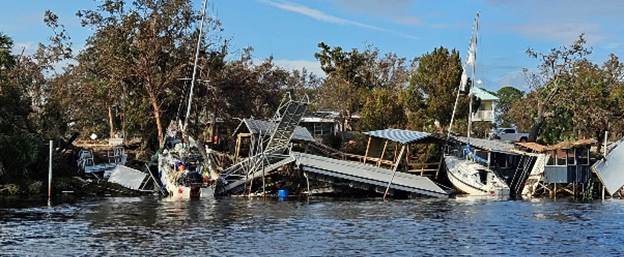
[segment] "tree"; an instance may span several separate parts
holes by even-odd
[[[537,114],[533,120],[533,124],[529,132],[529,140],[534,141],[540,133],[544,122],[544,116],[549,106],[555,101],[561,98],[559,93],[568,85],[567,80],[569,79],[575,63],[585,59],[587,55],[591,54],[591,50],[585,47],[586,41],[582,33],[578,39],[568,46],[552,49],[547,53],[538,52],[532,49],[528,49],[527,53],[531,58],[540,59],[542,63],[539,66],[539,74],[530,74],[530,80],[534,89],[538,92],[537,109]]]
[[[108,0],[102,2],[98,9],[79,11],[78,16],[82,18],[82,24],[93,28],[95,32],[87,41],[88,45],[83,54],[86,58],[95,55],[92,60],[85,59],[80,63],[89,66],[96,79],[95,83],[102,87],[107,100],[118,100],[108,102],[107,109],[112,134],[113,128],[111,109],[113,104],[121,100],[115,97],[122,90],[131,90],[123,87],[141,87],[151,111],[159,145],[162,145],[164,138],[162,119],[168,115],[164,112],[171,101],[181,100],[179,96],[186,94],[180,91],[183,83],[179,80],[189,73],[194,47],[198,33],[196,24],[199,16],[193,11],[190,1],[186,0],[165,1],[147,0],[136,0],[131,2],[130,7],[126,9],[126,2],[119,0]],[[205,38],[202,39],[206,47]]]
[[[351,118],[354,113],[362,111],[367,96],[374,88],[385,88],[399,91],[404,89],[409,73],[404,60],[391,52],[380,57],[379,50],[369,47],[361,51],[356,49],[346,52],[340,47],[331,47],[322,42],[318,45],[320,49],[315,55],[327,77],[318,90],[318,100],[321,107],[339,111],[343,127],[347,130],[353,129]]]
[[[361,113],[361,117],[362,129],[367,130],[375,130],[387,128],[389,127],[402,128],[406,120],[404,110],[399,99],[398,92],[384,88],[375,88],[367,97]]]
[[[622,80],[624,67],[615,55],[611,55],[607,61],[601,65],[591,62],[588,58],[592,51],[585,46],[585,36],[581,35],[571,45],[553,49],[547,53],[539,53],[529,48],[528,52],[531,57],[541,59],[538,73],[528,74],[532,89],[521,101],[513,103],[508,117],[516,122],[531,121],[530,139],[537,139],[546,143],[556,143],[562,140],[580,138],[598,138],[608,130],[616,134],[622,134],[622,117],[621,104],[624,100],[621,93],[624,84]]]
[[[462,70],[461,62],[458,51],[454,50],[450,51],[442,46],[434,49],[431,53],[427,53],[419,57],[415,63],[415,68],[412,73],[409,82],[406,99],[409,112],[408,116],[410,127],[417,129],[432,128],[437,120],[444,129],[449,125],[460,81]],[[467,101],[463,97],[457,109],[456,119],[467,118]]]
[[[499,89],[496,94],[499,99],[496,108],[496,114],[497,119],[496,123],[500,126],[504,127],[508,127],[515,124],[509,116],[509,112],[513,104],[517,101],[521,100],[524,95],[524,92],[512,86],[504,86]]]

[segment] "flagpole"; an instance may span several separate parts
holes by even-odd
[[[473,88],[476,84],[477,81],[476,76],[476,63],[477,41],[479,26],[479,13],[477,12],[475,19],[475,24],[474,31],[471,43],[470,51],[472,51],[472,57],[474,57],[470,60],[472,63],[472,81],[468,96],[469,96],[469,105],[468,128],[467,135],[469,143],[472,133],[473,105]]]

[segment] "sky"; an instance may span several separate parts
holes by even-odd
[[[222,21],[224,31],[219,36],[231,40],[232,54],[237,55],[243,47],[254,47],[254,59],[262,59],[272,56],[277,64],[289,69],[305,68],[323,77],[318,62],[314,57],[319,42],[348,49],[374,46],[384,53],[392,52],[409,59],[420,56],[440,46],[459,50],[463,59],[467,50],[475,14],[480,12],[480,25],[477,58],[477,79],[482,81],[485,88],[495,90],[504,85],[510,85],[527,90],[522,68],[534,70],[539,62],[528,57],[525,52],[529,47],[544,52],[556,47],[570,43],[581,33],[585,33],[588,44],[593,50],[592,60],[601,63],[612,53],[624,57],[624,27],[620,24],[624,13],[624,0],[552,0],[548,1],[532,0],[521,1],[507,0],[309,0],[209,0],[209,13]],[[75,15],[77,10],[94,8],[98,3],[92,0],[70,1],[34,1],[23,0],[7,2],[0,11],[0,32],[8,34],[14,39],[16,51],[33,52],[39,42],[46,42],[51,33],[42,21],[44,10],[51,10],[57,14],[72,38],[73,48],[79,50],[84,46],[84,40],[93,32],[80,26],[80,21]],[[192,0],[198,9],[202,0]]]

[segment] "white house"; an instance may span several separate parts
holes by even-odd
[[[481,100],[480,105],[478,110],[473,114],[472,121],[476,121],[493,122],[495,121],[495,112],[496,106],[499,100],[499,98],[487,91],[482,88],[478,87],[474,87],[472,90],[473,94]]]

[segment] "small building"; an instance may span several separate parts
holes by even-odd
[[[300,121],[300,125],[308,129],[309,132],[316,138],[320,138],[326,135],[336,135],[337,133],[346,131],[344,122],[341,117],[340,113],[336,111],[316,111],[318,112],[309,113],[304,116]],[[352,122],[357,122],[361,117],[357,114],[352,114],[351,117]]]
[[[472,121],[491,122],[495,122],[495,114],[496,106],[499,100],[499,98],[493,94],[482,88],[478,87],[475,87],[471,90],[474,96],[480,99],[479,109],[474,113],[472,117]]]
[[[235,159],[249,157],[259,150],[268,141],[271,136],[271,134],[277,124],[269,121],[250,118],[246,119],[244,118],[234,131],[233,135],[236,139],[235,154]],[[305,127],[297,126],[294,131],[292,138],[293,142],[314,142],[315,140],[311,134]]]
[[[542,181],[542,186],[551,196],[555,196],[559,192],[565,191],[573,195],[577,194],[578,190],[582,186],[589,182],[591,175],[591,166],[592,162],[590,152],[591,146],[598,142],[592,139],[583,139],[576,141],[565,141],[555,145],[551,145],[547,146],[532,142],[515,143],[521,148],[537,153],[542,153],[547,155],[547,160],[544,166],[544,171]]]

